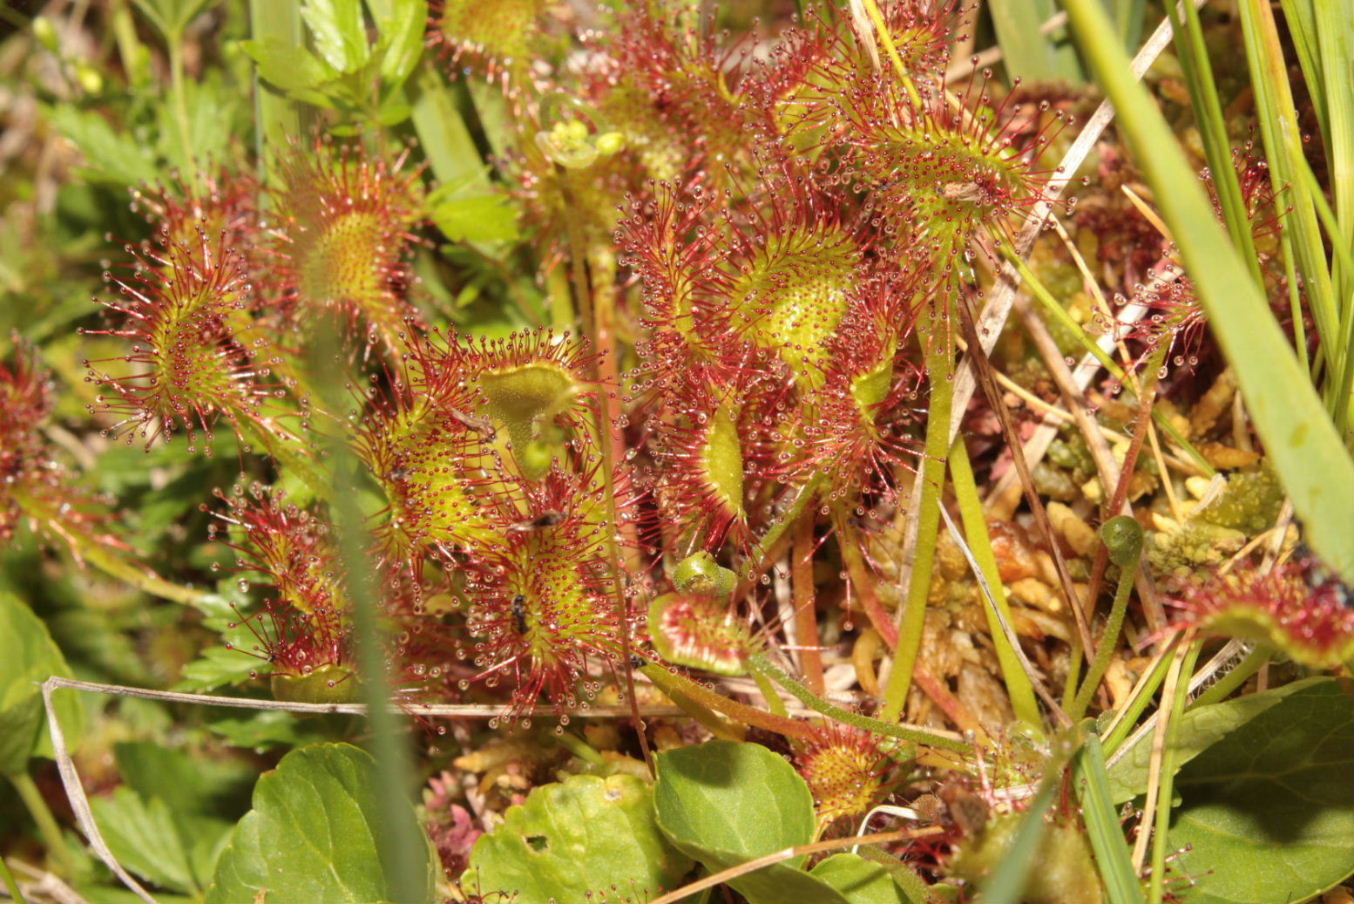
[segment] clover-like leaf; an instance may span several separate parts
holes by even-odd
[[[626,900],[646,900],[677,884],[690,867],[692,861],[666,842],[654,820],[651,786],[634,776],[619,774],[603,778],[596,776],[571,776],[563,782],[539,786],[530,793],[524,805],[509,807],[504,824],[477,841],[461,885],[484,894],[499,892],[518,904],[593,900],[595,895],[613,891]]]
[[[71,677],[69,668],[42,621],[22,602],[12,594],[0,592],[0,774],[17,774],[26,771],[28,758],[50,750],[45,733],[41,731],[44,714],[39,684],[51,676]],[[81,724],[81,710],[71,691],[53,697],[69,745],[75,743]]]
[[[913,899],[907,896],[884,867],[851,853],[837,853],[823,860],[811,872],[812,876],[827,883],[840,892],[852,904],[912,904]]]
[[[1181,852],[1174,865],[1194,883],[1177,894],[1184,904],[1259,904],[1263,902],[1307,900],[1348,877],[1354,867],[1354,715],[1347,692],[1332,678],[1304,685],[1227,735],[1183,768],[1175,782],[1183,800],[1169,834],[1170,847]]]
[[[1180,768],[1227,735],[1263,713],[1293,693],[1329,679],[1312,678],[1264,691],[1194,708],[1184,714],[1176,731],[1172,750],[1174,763]],[[1126,748],[1108,773],[1108,784],[1113,803],[1124,803],[1147,790],[1154,737],[1149,733],[1140,737],[1133,745]]]
[[[812,841],[815,828],[814,808],[808,786],[785,759],[757,744],[712,741],[705,744],[666,751],[657,757],[658,778],[654,798],[659,826],[674,845],[713,872],[728,869],[758,857]],[[798,868],[805,858],[799,856],[743,875],[728,883],[755,904],[794,901],[806,904],[846,904],[850,900],[827,883]]]
[[[254,788],[253,809],[238,822],[228,847],[221,854],[206,900],[207,904],[230,904],[259,900],[274,904],[371,904],[392,900],[392,865],[384,861],[376,837],[385,830],[377,800],[373,759],[365,752],[348,744],[317,744],[289,752],[273,771],[264,774]],[[425,900],[433,900],[435,873],[431,852],[426,846],[421,856],[426,869]],[[416,819],[412,805],[401,818]]]

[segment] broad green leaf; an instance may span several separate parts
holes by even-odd
[[[253,809],[241,819],[219,861],[206,897],[207,904],[232,904],[264,899],[270,904],[370,904],[391,900],[393,883],[388,864],[382,861],[376,836],[389,830],[381,824],[372,757],[363,751],[348,744],[319,744],[291,751],[273,770],[261,776],[254,790]],[[433,900],[434,866],[427,846],[418,854],[426,872],[424,900]],[[417,819],[411,806],[406,818]]]
[[[243,41],[240,46],[257,64],[260,77],[282,91],[295,92],[315,88],[335,78],[338,74],[334,69],[302,47],[297,47],[275,38],[267,38],[260,40]]]
[[[462,883],[467,888],[478,888],[481,894],[500,892],[518,904],[545,904],[552,901],[585,901],[615,893],[623,900],[647,900],[677,885],[692,862],[666,842],[654,822],[651,786],[630,775],[614,775],[604,778],[593,776],[571,776],[563,782],[536,787],[529,795],[524,805],[509,807],[504,824],[477,841]]]
[[[445,200],[429,211],[429,216],[444,236],[455,242],[509,242],[517,239],[517,208],[502,195],[471,195]]]
[[[422,54],[424,33],[427,20],[427,0],[367,0],[367,4],[378,27],[384,51],[380,66],[380,72],[383,82],[382,88],[387,91],[401,84],[410,74]]]
[[[15,595],[0,591],[0,774],[18,774],[26,771],[28,758],[51,749],[44,729],[45,715],[39,684],[52,676],[71,677],[71,672],[43,622]],[[82,724],[82,715],[78,701],[70,690],[52,695],[68,746],[77,743]]]
[[[1047,36],[1041,32],[1041,26],[1058,11],[1054,0],[993,0],[990,5],[992,20],[1003,55],[1003,61],[1010,77],[1019,77],[1027,80],[1060,81],[1076,84],[1084,79],[1075,53],[1062,32]]]
[[[191,755],[188,751],[149,741],[117,743],[114,747],[114,755],[124,783],[143,798],[163,800],[174,813],[214,814],[219,810],[223,801],[248,788],[257,772],[242,762]]]
[[[164,800],[155,798],[148,801],[127,787],[120,787],[111,796],[91,799],[92,811],[106,841],[117,859],[129,870],[158,886],[190,894],[199,894],[210,877],[212,868],[231,828],[228,821],[199,815],[172,811]]]
[[[239,684],[270,671],[270,663],[249,656],[237,649],[232,649],[222,646],[214,646],[203,650],[200,657],[184,667],[180,681],[174,686],[175,690],[189,692],[205,691],[229,685]]]
[[[908,897],[881,865],[866,860],[858,855],[850,853],[839,853],[826,858],[810,871],[810,875],[830,885],[839,892],[852,904],[912,904],[912,899]]]
[[[815,825],[812,797],[805,782],[784,758],[757,744],[715,741],[667,751],[657,756],[657,782],[653,796],[659,826],[672,843],[714,873],[768,854],[812,841]],[[744,875],[728,883],[753,902],[846,902],[846,898],[826,883],[798,869],[805,858],[797,857]]]
[[[370,58],[370,52],[363,20],[361,0],[306,0],[301,10],[302,16],[312,32],[316,48],[325,61],[341,73],[355,72]]]
[[[82,111],[68,104],[51,107],[47,116],[58,130],[78,147],[84,156],[88,169],[87,176],[97,181],[128,185],[156,182],[160,177],[159,169],[152,149],[132,136],[115,132],[109,122],[95,112]]]
[[[1174,763],[1180,768],[1228,734],[1269,709],[1291,694],[1317,684],[1332,682],[1330,678],[1311,678],[1261,692],[1210,705],[1199,706],[1186,712],[1180,721],[1173,750]],[[1125,749],[1108,772],[1111,801],[1117,804],[1128,801],[1147,790],[1153,735],[1149,733],[1139,737],[1133,745]]]
[[[1348,694],[1334,679],[1309,683],[1270,706],[1199,755],[1178,774],[1174,785],[1183,798],[1169,834],[1169,848],[1182,852],[1173,864],[1177,872],[1192,879],[1193,884],[1178,891],[1179,899],[1187,904],[1265,904],[1269,902],[1306,900],[1341,881],[1354,870],[1354,712]]]

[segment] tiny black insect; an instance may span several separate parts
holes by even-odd
[[[509,532],[515,533],[537,531],[553,527],[563,522],[567,517],[567,513],[555,511],[549,511],[534,518],[515,523],[509,527]]]
[[[513,597],[511,605],[511,611],[515,626],[519,634],[525,634],[527,630],[526,615],[526,601],[524,595],[518,594]]]

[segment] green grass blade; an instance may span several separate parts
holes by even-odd
[[[1281,0],[1281,5],[1294,45],[1298,59],[1311,95],[1320,130],[1323,136],[1329,134],[1321,55],[1318,41],[1313,0]]]
[[[1017,904],[1022,901],[1027,879],[1034,865],[1047,826],[1044,817],[1053,801],[1060,783],[1056,780],[1061,770],[1055,768],[1042,782],[1039,790],[1025,814],[1011,844],[995,870],[984,884],[980,900],[988,904]]]
[[[1257,286],[1264,286],[1246,207],[1233,161],[1221,102],[1210,65],[1197,9],[1193,3],[1185,3],[1178,7],[1173,3],[1167,3],[1167,10],[1174,32],[1178,56],[1184,71],[1192,108],[1228,233],[1248,265]]]
[[[991,0],[989,8],[1007,72],[1013,78],[1041,81],[1064,81],[1075,84],[1084,82],[1084,76],[1075,54],[1064,36],[1059,40],[1062,30],[1046,37],[1041,31],[1043,24],[1059,11],[1053,0]]]
[[[1349,500],[1354,497],[1354,465],[1307,375],[1302,371],[1263,294],[1248,275],[1247,266],[1215,220],[1209,200],[1151,96],[1132,77],[1128,61],[1098,0],[1065,0],[1074,31],[1101,84],[1119,112],[1119,127],[1153,188],[1164,219],[1177,240],[1186,267],[1223,350],[1236,369],[1253,421],[1306,529],[1310,545],[1347,581],[1354,580],[1354,519],[1349,518]]]
[[[1126,50],[1135,50],[1140,44],[1146,4],[1145,0],[1113,0],[1113,6],[1116,29]]]
[[[950,470],[967,541],[992,593],[993,603],[1010,622],[1010,613],[977,488],[963,437],[959,435],[951,447]],[[1005,632],[991,608],[985,608],[990,632],[1014,713],[1026,725],[1042,731],[1042,720],[1031,681],[1021,665]]]
[[[1096,734],[1088,734],[1077,762],[1076,773],[1078,795],[1081,801],[1088,837],[1111,904],[1141,904],[1145,900],[1142,887],[1131,860],[1131,853],[1110,794],[1103,747]]]
[[[1316,31],[1320,65],[1319,82],[1308,74],[1308,87],[1314,98],[1321,101],[1323,139],[1326,144],[1332,202],[1345,248],[1354,246],[1354,29],[1351,25],[1350,10],[1347,0],[1315,0]],[[1343,314],[1347,319],[1351,314],[1350,308],[1354,303],[1354,271],[1337,268],[1336,290],[1345,308]]]
[[[265,178],[269,159],[266,149],[283,150],[288,146],[288,140],[298,140],[302,135],[300,113],[295,103],[281,93],[264,84],[255,68],[255,95],[256,153],[261,176]],[[297,0],[250,0],[250,19],[252,39],[261,42],[276,41],[290,47],[301,47],[303,43],[302,21]]]
[[[1310,192],[1299,176],[1297,161],[1303,154],[1299,122],[1273,13],[1263,0],[1239,0],[1238,6],[1258,118],[1274,188],[1279,194],[1280,211],[1286,210],[1285,227],[1291,231],[1297,268],[1302,276],[1314,322],[1321,340],[1316,363],[1325,360],[1327,377],[1341,371],[1344,357],[1350,353],[1341,342],[1343,335],[1328,262]]]

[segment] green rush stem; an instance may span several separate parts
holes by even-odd
[[[1003,242],[999,247],[1003,257],[1015,267],[1031,294],[1055,320],[1077,338],[1079,344],[1099,362],[1121,384],[1129,380],[1129,376],[1121,366],[1097,344],[1057,301],[1052,294],[1029,268],[1021,257],[1014,252]],[[1196,465],[1210,478],[1217,472],[1204,457],[1170,421],[1164,413],[1154,408],[1152,412],[1152,420],[1181,449],[1186,452]]]
[[[788,718],[788,711],[780,695],[776,692],[775,685],[763,674],[754,670],[751,674],[753,679],[766,701],[769,710],[775,715]]]
[[[29,774],[24,771],[6,776],[18,794],[25,807],[33,819],[50,855],[55,862],[61,874],[69,878],[72,874],[73,861],[60,827],[41,792]]]
[[[963,437],[957,436],[950,449],[949,466],[956,499],[958,503],[966,540],[987,581],[997,608],[1010,624],[1011,616],[977,487]],[[989,607],[984,607],[990,634],[997,653],[1003,677],[1015,716],[1029,727],[1040,728],[1042,720],[1030,679],[1023,669],[995,612]]]
[[[807,683],[816,693],[823,694],[825,687],[823,662],[819,648],[819,636],[813,575],[813,556],[815,548],[814,523],[813,518],[802,518],[795,531],[791,556],[792,599],[794,608],[795,634],[799,649],[799,662]]]
[[[170,88],[175,117],[187,162],[195,178],[198,171],[198,165],[189,122],[184,85],[183,36],[182,28],[176,28],[172,34],[165,34],[168,50],[171,82]]]
[[[926,368],[931,389],[922,470],[917,479],[922,481],[916,545],[907,596],[898,613],[898,641],[885,692],[881,717],[889,722],[898,720],[904,708],[919,653],[939,531],[939,511],[946,473],[953,392],[953,339],[945,317],[926,304],[919,317],[918,328],[921,341],[929,344],[926,354]]]
[[[1145,711],[1163,682],[1168,671],[1174,647],[1174,642],[1162,651],[1150,672],[1124,708],[1117,714],[1110,727],[1111,729],[1104,737],[1103,745],[1107,756],[1113,756],[1133,731],[1141,714]]]
[[[1068,710],[1068,715],[1075,723],[1084,715],[1093,695],[1106,671],[1120,636],[1127,609],[1128,599],[1133,589],[1140,552],[1130,565],[1120,566],[1120,573],[1108,621],[1097,645],[1094,659],[1074,702]]]
[[[1198,695],[1189,705],[1189,709],[1218,702],[1224,699],[1243,684],[1273,658],[1274,653],[1272,649],[1261,644],[1250,652],[1226,674]]]
[[[677,704],[685,707],[684,702],[697,705],[689,711],[697,720],[710,727],[707,719],[711,716],[707,711],[703,718],[699,711],[701,707],[727,717],[735,723],[751,725],[788,737],[807,739],[812,736],[812,729],[808,724],[784,716],[780,716],[739,703],[710,690],[687,678],[669,671],[661,665],[652,664],[641,667],[640,672],[645,675]]]
[[[567,731],[555,737],[555,741],[579,759],[591,765],[598,766],[603,766],[605,762],[600,753],[582,739]]]
[[[818,697],[775,665],[761,652],[752,652],[747,656],[746,663],[750,670],[764,675],[784,688],[808,708],[835,720],[875,734],[879,734],[905,741],[962,754],[970,754],[973,749],[969,744],[922,730],[871,718],[845,709]]]
[[[415,904],[424,898],[424,877],[420,866],[426,839],[420,838],[416,824],[407,819],[408,794],[413,773],[412,755],[405,732],[404,717],[389,705],[392,696],[378,582],[367,548],[370,539],[352,480],[354,457],[345,438],[331,437],[328,444],[329,487],[321,497],[328,502],[336,528],[338,546],[343,562],[342,585],[350,604],[360,671],[362,700],[367,704],[371,751],[376,763],[375,776],[382,827],[376,838],[384,862],[389,864],[391,883],[389,897],[393,904]],[[317,375],[337,356],[341,343],[333,324],[322,324],[311,351],[310,368]],[[322,402],[342,424],[345,405],[342,382],[326,384],[316,381],[325,393]]]
[[[18,884],[3,857],[4,856],[0,856],[0,877],[12,900],[19,904],[27,904],[26,900],[22,893]]]
[[[1202,645],[1202,641],[1192,640],[1184,654],[1171,705],[1170,720],[1165,729],[1165,741],[1163,750],[1152,843],[1148,904],[1161,904],[1163,897],[1166,859],[1175,767],[1175,740],[1188,695],[1189,680]]]

